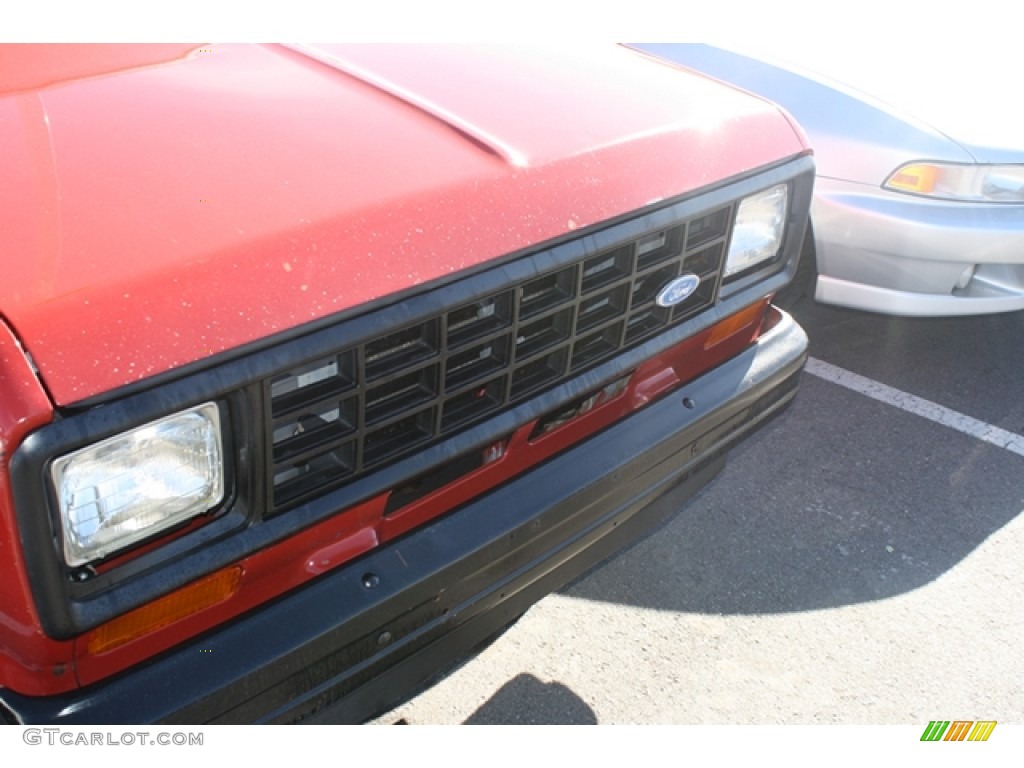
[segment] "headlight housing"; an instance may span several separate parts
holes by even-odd
[[[51,477],[58,502],[65,560],[71,566],[79,566],[102,558],[218,506],[224,495],[224,462],[219,407],[209,402],[125,432],[56,459],[51,466]]]
[[[724,277],[729,277],[745,271],[757,265],[774,260],[781,246],[787,213],[788,189],[787,184],[779,184],[759,193],[746,197],[739,206],[724,267]]]
[[[914,162],[902,166],[892,173],[882,186],[890,190],[940,199],[974,202],[1001,203],[1024,203],[1024,165],[970,165],[928,162]]]

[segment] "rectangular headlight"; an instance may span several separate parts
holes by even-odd
[[[724,272],[725,277],[742,272],[759,264],[771,261],[775,258],[781,246],[787,212],[788,187],[784,183],[743,199],[739,206],[727,256]]]
[[[58,500],[65,559],[70,566],[78,566],[101,558],[211,509],[222,500],[224,493],[223,453],[219,409],[215,403],[210,402],[147,424],[56,459],[51,466],[51,476]]]

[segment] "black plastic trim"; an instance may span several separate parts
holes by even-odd
[[[727,449],[783,409],[794,397],[807,351],[807,337],[795,322],[780,313],[779,322],[748,350],[619,423],[492,492],[234,622],[113,679],[67,695],[36,699],[0,690],[0,702],[25,723],[117,723],[286,722],[304,719],[359,722],[392,706],[535,602],[661,523],[673,510],[650,502],[681,481],[686,495],[693,495],[717,470]]]
[[[302,449],[277,457],[277,451],[289,445],[272,434],[283,417],[266,414],[267,456],[274,458],[265,473],[276,480],[277,474],[306,464],[310,471],[285,480],[268,500],[268,514],[276,514],[342,486],[469,427],[588,370],[714,305],[735,202],[689,218],[678,218],[654,234],[666,233],[662,246],[641,254],[640,245],[649,235],[623,238],[614,246],[559,265],[540,276],[527,279],[510,277],[516,270],[532,269],[540,256],[533,256],[528,264],[516,263],[499,273],[511,280],[486,297],[501,300],[504,310],[500,329],[471,340],[450,338],[451,317],[475,302],[450,308],[436,316],[387,334],[384,339],[402,338],[410,343],[384,371],[369,372],[369,348],[382,337],[344,349],[322,350],[318,359],[272,375],[263,384],[266,393],[280,374],[292,375],[316,365],[330,365],[343,358],[352,361],[353,381],[346,380],[345,399],[355,412],[348,431],[332,433],[329,427]],[[281,395],[279,413],[313,412],[338,403],[338,382],[310,382],[304,402],[300,390]],[[655,307],[655,294],[668,280],[698,269],[701,286],[687,301],[674,308]],[[453,359],[474,359],[484,344],[499,348],[478,371],[450,383]],[[416,422],[416,435],[408,430],[385,451],[372,452],[368,447],[373,436],[404,422]],[[584,275],[587,264],[614,258],[618,275],[586,285]],[[404,380],[403,396],[371,403],[371,395]],[[612,295],[618,298],[604,316],[590,317],[584,308]],[[691,228],[711,216],[718,222],[708,234],[698,229],[698,244],[689,246]],[[653,311],[662,316],[656,322],[632,328],[632,320]],[[599,333],[607,342],[578,356],[584,342]],[[545,284],[538,297],[524,298],[523,293],[539,282]],[[345,451],[345,471],[336,471],[337,451]],[[469,397],[470,409],[461,407],[474,389],[486,393],[482,400]],[[542,328],[532,348],[527,340],[538,326]],[[313,467],[323,462],[334,470],[326,474]]]
[[[84,410],[64,409],[55,421],[32,433],[12,455],[11,472],[16,511],[30,584],[42,627],[51,638],[68,639],[334,515],[342,510],[424,473],[469,450],[488,445],[531,420],[619,376],[646,360],[785,285],[794,271],[801,244],[795,231],[787,231],[781,259],[754,279],[741,281],[713,306],[601,364],[401,460],[271,518],[263,518],[271,506],[272,489],[263,469],[270,465],[266,417],[270,412],[264,381],[273,374],[324,357],[324,350],[346,349],[423,320],[605,250],[625,240],[722,207],[763,188],[788,181],[794,191],[793,212],[807,209],[813,183],[813,159],[802,155],[696,193],[660,203],[560,241],[501,259],[422,293],[402,293],[357,316],[344,312],[313,332],[306,326],[244,348],[248,354],[196,371],[189,366],[176,372],[181,378],[156,377],[147,382],[152,388],[119,390],[133,394]],[[218,520],[108,572],[103,580],[74,584],[68,578],[56,541],[57,524],[49,502],[46,466],[53,457],[209,399],[230,403],[237,447],[234,502]],[[805,223],[795,212],[789,228],[802,233]]]

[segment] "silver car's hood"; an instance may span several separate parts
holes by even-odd
[[[818,38],[795,45],[789,40],[785,46],[749,48],[742,52],[792,68],[842,88],[859,92],[916,118],[960,144],[981,163],[1024,163],[1024,102],[1019,91],[1020,50],[996,46],[987,47],[983,35],[976,43],[966,40],[938,54],[914,57],[917,48],[900,45],[878,46],[866,51],[863,47]]]

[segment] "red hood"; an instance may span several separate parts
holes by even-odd
[[[683,74],[628,50],[330,46],[303,49],[251,46],[95,50],[72,46],[0,46],[0,72],[16,59],[19,77],[0,78],[0,191],[1,313],[19,335],[57,404],[68,404],[381,297],[805,150],[801,140],[773,106],[695,75]]]

